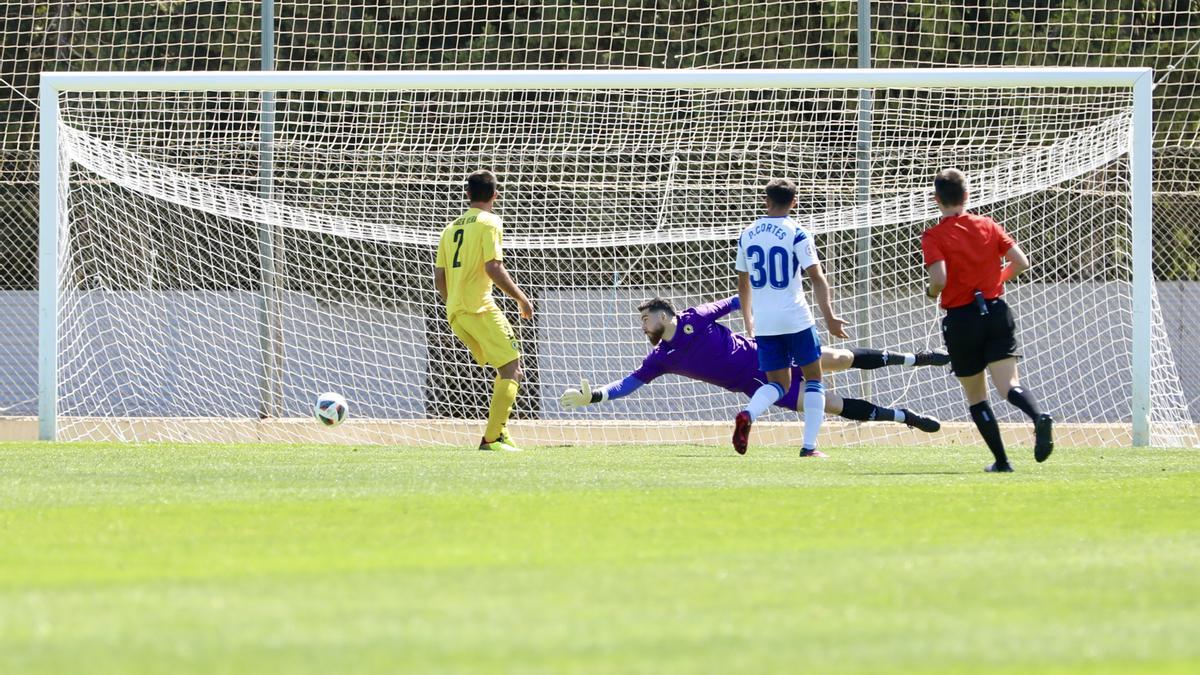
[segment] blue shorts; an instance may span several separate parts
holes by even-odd
[[[760,370],[766,372],[798,366],[805,366],[819,359],[821,355],[820,342],[815,326],[796,333],[756,337],[759,365]]]

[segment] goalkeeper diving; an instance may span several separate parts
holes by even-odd
[[[755,339],[733,331],[717,321],[741,306],[737,296],[676,312],[669,301],[657,297],[639,305],[643,332],[654,347],[637,369],[624,378],[597,389],[591,389],[585,378],[578,389],[568,389],[560,396],[560,404],[569,409],[618,399],[629,395],[664,374],[679,375],[750,396],[767,381],[766,374],[760,370]],[[913,353],[893,352],[862,348],[848,349],[821,347],[822,370],[833,372],[854,368],[869,370],[886,366],[945,366],[950,360],[943,350]],[[855,421],[897,422],[930,434],[940,430],[940,421],[905,409],[889,409],[861,399],[845,398],[827,391],[824,412]],[[794,368],[791,388],[773,405],[794,411],[803,411],[803,379],[798,368]]]

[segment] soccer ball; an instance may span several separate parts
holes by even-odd
[[[317,421],[325,426],[332,427],[340,424],[348,417],[348,404],[345,398],[338,394],[329,392],[318,395],[314,409],[314,415]]]

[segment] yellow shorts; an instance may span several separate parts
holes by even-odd
[[[520,354],[518,343],[511,325],[499,308],[493,307],[482,312],[474,314],[459,313],[450,320],[452,331],[468,348],[476,362],[481,365],[490,365],[498,368],[519,358]]]

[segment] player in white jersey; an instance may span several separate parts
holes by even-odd
[[[739,295],[747,335],[757,339],[760,369],[766,373],[768,382],[754,393],[746,409],[736,415],[733,446],[740,455],[746,452],[750,429],[754,420],[790,390],[792,366],[800,367],[805,380],[804,403],[804,439],[800,457],[825,457],[815,447],[825,405],[825,399],[820,362],[821,350],[814,320],[803,293],[802,274],[808,275],[828,329],[835,337],[848,338],[844,322],[833,313],[830,290],[822,270],[811,235],[788,217],[796,202],[796,185],[788,179],[772,179],[766,186],[766,215],[747,228],[739,237],[736,262]]]

